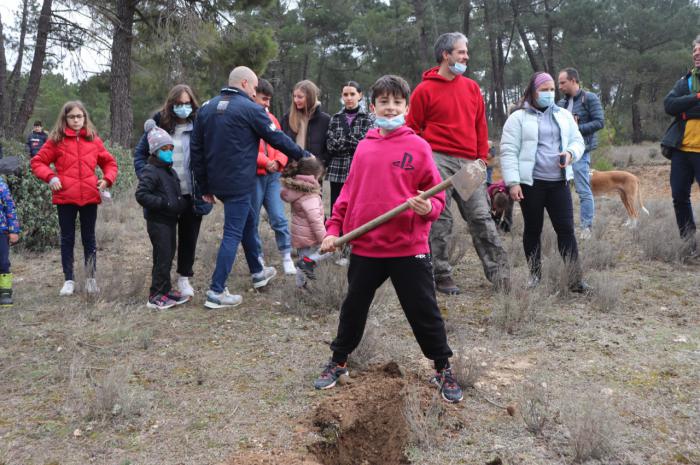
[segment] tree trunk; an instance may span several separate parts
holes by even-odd
[[[4,126],[11,125],[15,118],[17,111],[19,92],[19,84],[25,48],[25,43],[27,31],[28,13],[28,0],[23,0],[22,5],[22,13],[20,23],[20,32],[17,50],[18,54],[14,66],[6,84],[7,92],[7,98],[4,102],[4,107],[0,108],[0,116]],[[9,129],[8,133],[12,132]]]
[[[471,0],[464,0],[464,9],[462,21],[462,27],[464,35],[469,39],[470,31],[470,23],[471,13],[473,9]]]
[[[545,69],[550,75],[554,76],[556,72],[555,70],[554,57],[554,26],[552,16],[552,11],[550,9],[548,0],[544,0],[545,9],[546,9],[545,15],[546,25],[546,58]]]
[[[0,115],[5,115],[4,110],[6,107],[6,100],[7,68],[3,30],[2,18],[0,15]],[[4,124],[0,124],[0,136],[4,138],[5,132],[5,128]]]
[[[542,69],[538,62],[533,49],[526,32],[524,26],[520,23],[519,18],[520,14],[519,9],[519,0],[511,0],[511,6],[513,13],[513,18],[524,49],[530,63],[533,72],[537,71]]]
[[[111,131],[110,140],[125,147],[131,146],[131,136],[133,125],[133,116],[131,102],[130,82],[131,76],[131,58],[133,35],[133,25],[136,6],[139,0],[116,0],[116,17],[114,23],[114,34],[111,53],[112,57],[111,66],[110,93]]]
[[[27,85],[17,112],[16,116],[10,129],[13,136],[20,137],[23,133],[34,108],[35,103],[39,90],[46,53],[47,40],[51,28],[52,0],[44,0],[42,6],[37,27],[37,35],[33,59]]]
[[[504,81],[503,74],[504,69],[502,65],[503,57],[501,38],[498,34],[498,28],[494,22],[493,12],[489,0],[484,1],[484,22],[486,26],[491,60],[493,90],[491,98],[491,102],[492,112],[491,117],[495,126],[501,128],[505,121],[505,114],[503,106],[503,85]]]
[[[419,56],[422,61],[424,66],[426,66],[431,63],[429,52],[429,48],[428,33],[426,29],[425,12],[425,2],[421,0],[414,0],[413,3],[416,20],[416,24],[419,30]]]
[[[639,105],[639,101],[641,96],[642,87],[642,83],[636,83],[633,88],[632,103],[631,107],[632,117],[632,143],[642,143],[642,132],[641,117]]]

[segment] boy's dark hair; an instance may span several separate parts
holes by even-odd
[[[579,73],[575,68],[570,67],[563,69],[562,72],[566,72],[567,80],[572,80],[576,82],[576,83],[580,83],[580,80]]]
[[[260,93],[265,95],[271,97],[274,95],[274,89],[272,85],[268,80],[262,78],[258,80],[258,84],[255,89],[257,93]]]
[[[36,120],[35,122],[34,120],[33,126],[43,126],[42,122],[38,120]]]
[[[351,80],[344,83],[341,87],[341,93],[344,87],[351,87],[355,88],[358,93],[362,93],[363,91],[359,83],[355,81]]]
[[[492,209],[498,213],[501,214],[507,210],[509,206],[509,199],[508,195],[504,192],[496,192],[492,199]]]
[[[318,179],[322,178],[324,171],[324,166],[317,158],[306,157],[308,158],[303,158],[295,162],[288,163],[282,174],[283,177],[293,177],[297,175],[311,175]]]
[[[410,87],[406,80],[396,75],[384,75],[377,80],[371,87],[371,103],[375,104],[377,98],[381,96],[388,95],[405,99],[408,102],[410,94]]]

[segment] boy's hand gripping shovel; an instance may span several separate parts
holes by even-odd
[[[420,194],[420,198],[427,199],[453,186],[461,198],[466,201],[470,198],[473,193],[485,180],[486,166],[483,160],[479,159],[474,162],[463,165],[461,169],[452,176],[428,190]],[[347,233],[335,240],[334,245],[339,247],[364,234],[386,222],[409,208],[408,202],[405,202],[400,205],[357,228]]]

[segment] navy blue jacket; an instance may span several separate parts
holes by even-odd
[[[295,161],[310,155],[274,125],[266,113],[263,107],[256,103],[244,92],[236,88],[227,87],[222,90],[220,95],[203,104],[198,113],[190,140],[191,169],[201,189],[202,194],[212,194],[221,199],[252,193],[255,188],[258,150],[260,138]]]
[[[572,114],[578,117],[578,124],[579,130],[584,139],[587,152],[593,150],[597,147],[597,137],[596,132],[604,127],[604,112],[600,101],[598,97],[595,93],[585,91],[581,89],[574,97],[574,102]],[[558,106],[568,108],[569,101],[571,97],[567,96],[558,102]]]
[[[33,131],[28,135],[26,144],[31,157],[35,156],[39,151],[47,140],[49,135],[43,131],[37,133]]]
[[[670,148],[677,148],[681,146],[684,136],[687,119],[696,119],[700,118],[700,94],[692,94],[690,88],[688,80],[691,74],[689,73],[677,81],[672,90],[668,93],[664,99],[664,109],[667,114],[675,118],[667,130],[660,145]]]

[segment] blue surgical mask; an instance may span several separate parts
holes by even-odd
[[[171,150],[159,150],[157,154],[158,159],[159,159],[165,163],[171,164],[173,161],[173,151]]]
[[[449,66],[449,70],[454,74],[456,75],[460,75],[467,71],[467,64],[457,62],[452,65]]]
[[[548,108],[554,104],[554,95],[555,95],[554,91],[539,91],[538,94],[537,100],[536,102],[539,108]]]
[[[403,113],[392,118],[381,117],[377,117],[375,121],[377,126],[382,129],[389,131],[393,131],[404,125],[405,121],[405,117]]]
[[[176,105],[172,108],[174,113],[178,118],[185,119],[192,113],[192,106],[189,104],[184,104],[180,105]]]

